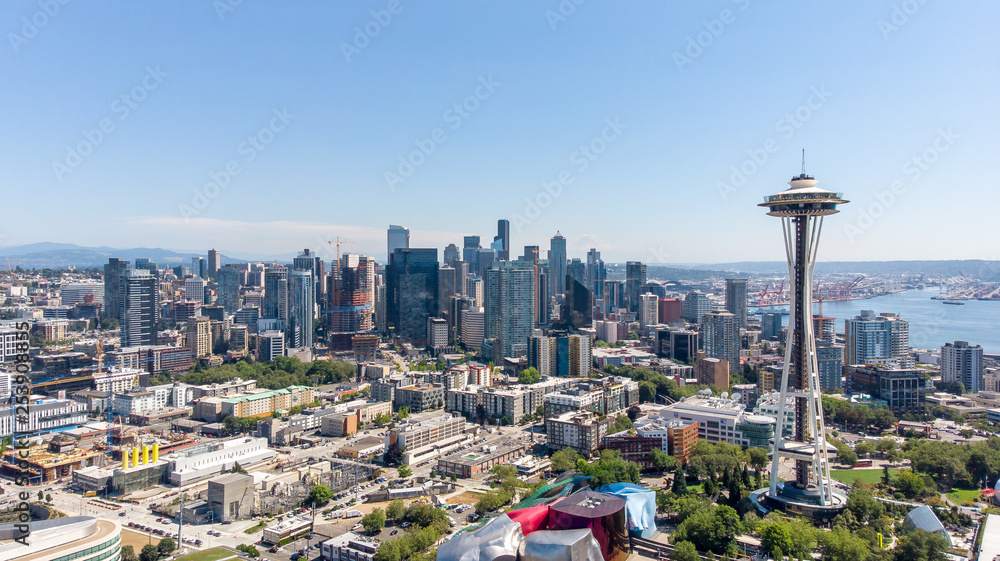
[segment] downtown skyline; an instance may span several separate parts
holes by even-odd
[[[463,235],[493,236],[497,218],[511,220],[511,255],[520,255],[524,245],[546,246],[558,230],[567,239],[567,255],[581,257],[594,246],[607,262],[700,263],[782,259],[774,225],[752,207],[800,172],[800,149],[806,147],[806,170],[825,188],[853,202],[825,228],[818,260],[995,259],[1000,249],[989,205],[962,205],[959,216],[941,213],[940,199],[960,186],[970,197],[988,199],[989,154],[996,152],[998,115],[989,93],[996,90],[997,39],[986,27],[997,7],[984,3],[957,6],[892,2],[831,7],[759,4],[746,0],[677,7],[628,7],[566,2],[533,3],[417,6],[402,1],[273,9],[255,4],[146,7],[60,5],[56,14],[39,19],[37,2],[6,7],[0,25],[7,38],[0,60],[10,78],[0,85],[0,103],[9,116],[8,134],[0,136],[0,179],[10,194],[45,194],[46,205],[10,213],[0,232],[5,247],[46,241],[117,247],[156,247],[199,252],[211,247],[237,255],[290,255],[304,247],[319,249],[337,235],[357,243],[343,249],[384,260],[385,227],[397,223],[411,230],[411,247],[461,246]]]

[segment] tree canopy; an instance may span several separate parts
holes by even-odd
[[[528,367],[521,372],[518,376],[518,383],[523,384],[531,384],[536,383],[540,380],[541,376],[539,372],[536,368],[532,367]]]
[[[268,362],[255,362],[243,361],[191,372],[182,377],[182,381],[189,384],[198,385],[225,382],[237,377],[256,380],[259,387],[270,389],[279,389],[293,385],[312,386],[314,380],[319,384],[330,384],[352,379],[355,375],[355,368],[350,363],[339,361],[316,361],[305,363],[294,357],[279,356]]]

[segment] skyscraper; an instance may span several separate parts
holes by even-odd
[[[535,272],[532,264],[522,261],[495,262],[492,267],[487,270],[485,304],[485,339],[496,339],[498,348],[503,357],[515,357],[525,355],[527,342],[535,325],[534,321],[536,313],[534,295]]]
[[[320,303],[325,294],[325,285],[323,261],[314,253],[310,249],[306,248],[293,259],[293,268],[307,270],[312,274],[315,293],[314,301]]]
[[[391,265],[396,249],[409,249],[409,229],[396,225],[390,225],[387,234],[387,263]]]
[[[497,260],[504,261],[510,260],[510,225],[509,220],[501,219],[498,222],[498,233],[494,240],[496,242],[501,242],[497,252]]]
[[[331,286],[330,290],[332,302],[330,313],[331,319],[331,348],[335,350],[347,350],[351,348],[351,337],[357,334],[371,331],[374,327],[377,276],[375,259],[362,255],[346,254],[341,257],[339,267],[334,267],[330,282]]]
[[[567,254],[566,239],[558,232],[550,239],[550,249],[548,255],[549,279],[549,297],[554,298],[565,293],[565,280],[567,265]]]
[[[726,309],[737,317],[738,324],[741,328],[746,326],[747,318],[747,278],[732,278],[726,280]]]
[[[463,291],[461,285],[464,284],[458,277],[458,272],[455,268],[448,266],[443,266],[439,268],[439,295],[440,299],[439,308],[443,313],[449,311],[450,298],[461,295]]]
[[[122,280],[129,268],[129,262],[116,258],[109,258],[109,262],[104,267],[104,317],[120,320],[122,313]]]
[[[768,208],[768,215],[781,218],[790,279],[790,327],[783,368],[777,415],[779,426],[784,422],[787,398],[792,398],[795,410],[794,434],[786,439],[783,429],[775,431],[770,484],[766,494],[760,497],[765,505],[785,509],[820,519],[829,519],[846,507],[846,497],[834,492],[830,480],[829,450],[827,445],[819,378],[815,361],[816,346],[812,320],[812,302],[813,270],[824,217],[838,212],[837,205],[848,202],[839,194],[818,188],[814,178],[805,174],[803,154],[803,172],[791,180],[787,191],[767,197],[759,206]],[[795,460],[795,480],[779,482],[779,466],[782,457]]]
[[[432,248],[395,249],[392,263],[386,270],[387,317],[389,326],[393,331],[395,336],[401,339],[422,342],[426,341],[427,318],[439,316],[439,282],[437,250]]]
[[[894,364],[902,368],[914,367],[913,360],[909,355],[908,323],[894,313],[883,313],[876,316],[873,310],[862,310],[860,314],[854,318],[845,320],[845,354],[844,359],[846,365],[877,364],[887,365]]]
[[[479,250],[482,249],[480,243],[480,237],[475,235],[469,235],[463,237],[463,246],[462,259],[469,264],[469,269],[470,273],[480,274],[479,263]]]
[[[240,296],[240,271],[231,265],[226,265],[219,270],[218,275],[218,287],[219,293],[218,300],[218,304],[222,306],[227,314],[234,314],[241,307]]]
[[[157,276],[158,274],[158,268],[157,264],[153,262],[148,258],[144,258],[137,257],[135,260],[135,269],[145,269],[149,271],[152,275]]]
[[[312,270],[300,269],[293,269],[288,278],[288,348],[311,348],[313,344],[313,336],[315,312],[315,291]]]
[[[983,389],[984,367],[983,359],[984,355],[983,348],[979,345],[970,346],[967,341],[956,341],[952,343],[947,343],[941,347],[941,372],[942,382],[946,385],[961,381],[967,393],[977,393]]]
[[[728,360],[730,372],[737,371],[740,365],[740,338],[738,321],[735,315],[727,311],[712,311],[704,316],[701,324],[702,332],[701,337],[707,357]]]
[[[552,326],[557,329],[564,329],[574,332],[583,329],[589,329],[593,327],[593,314],[594,300],[592,292],[579,280],[567,274],[566,287],[558,325]]]
[[[261,311],[261,317],[265,319],[271,319],[288,320],[288,270],[280,266],[265,269],[263,308]]]
[[[524,255],[519,259],[521,260],[528,261],[534,263],[538,263],[540,251],[539,246],[524,246]]]
[[[207,273],[209,278],[215,279],[218,272],[221,267],[221,255],[219,251],[211,248],[208,252],[207,267]]]
[[[611,313],[625,307],[624,285],[623,281],[617,280],[605,280],[603,284],[602,295],[603,293],[603,305],[604,309],[602,311],[606,314]]]
[[[462,257],[460,253],[459,249],[456,245],[452,243],[447,246],[444,250],[443,255],[443,263],[446,265],[451,265],[455,261],[461,260]]]
[[[646,264],[634,261],[627,261],[626,266],[625,293],[626,304],[625,304],[629,311],[634,312],[638,312],[639,302],[639,297],[641,293],[640,287],[645,284],[647,280],[646,273]]]
[[[192,257],[191,260],[192,260],[191,273],[201,278],[207,278],[207,273],[206,262],[204,258],[200,257]]]
[[[575,279],[585,286],[587,285],[586,272],[586,266],[580,259],[574,258],[568,263],[566,271],[568,276]]]
[[[126,271],[121,280],[120,289],[120,324],[122,329],[121,342],[122,347],[157,344],[157,329],[159,306],[159,295],[157,279],[146,269]]]
[[[711,304],[707,295],[699,290],[693,290],[686,295],[684,302],[684,307],[683,311],[685,319],[694,323],[701,323],[703,316],[711,311]]]
[[[593,292],[596,299],[602,299],[604,283],[606,279],[606,268],[599,251],[592,247],[587,254],[586,273],[588,288]]]

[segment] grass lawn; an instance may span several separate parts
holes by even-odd
[[[883,469],[843,469],[839,470],[831,470],[831,477],[852,486],[855,480],[860,480],[866,484],[874,484],[882,481]],[[891,468],[889,471],[891,477],[901,470],[898,468]]]
[[[947,495],[949,500],[958,505],[967,500],[977,501],[980,496],[980,490],[961,490],[953,488]]]
[[[180,557],[175,561],[214,561],[236,555],[234,552],[223,548],[213,548]]]

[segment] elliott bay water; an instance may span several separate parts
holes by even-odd
[[[823,315],[836,318],[836,332],[844,332],[844,320],[857,316],[862,309],[872,310],[877,314],[885,312],[895,313],[908,322],[910,345],[915,348],[932,349],[941,347],[945,343],[963,339],[973,345],[980,344],[986,354],[1000,354],[1000,301],[963,300],[964,305],[951,305],[930,298],[939,292],[933,289],[906,291],[863,300],[824,302],[822,308]],[[819,313],[819,304],[813,303],[813,313]],[[787,326],[788,316],[783,316],[783,324]]]

